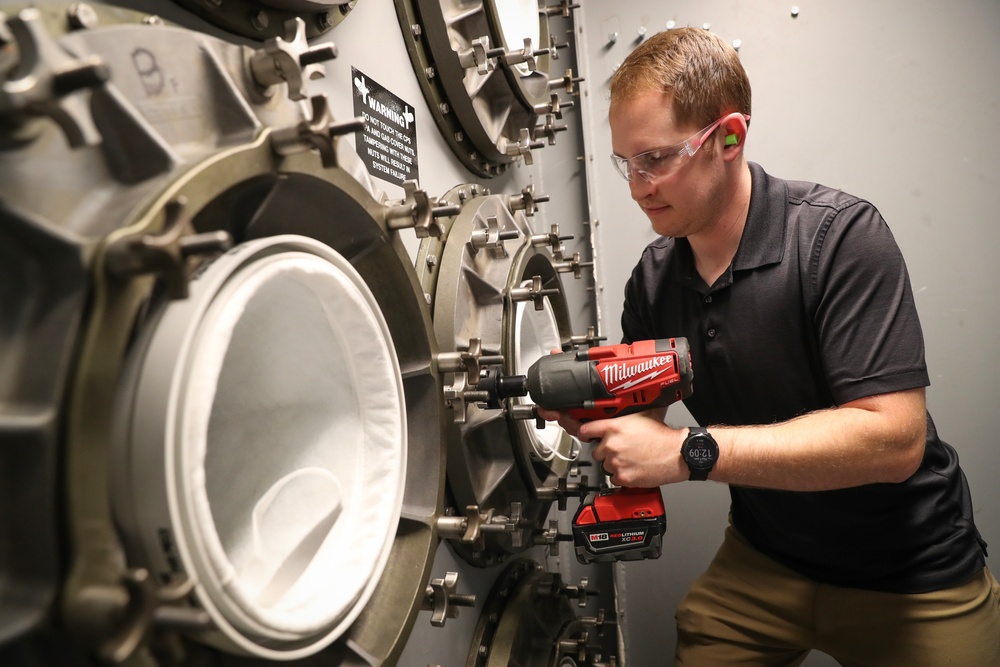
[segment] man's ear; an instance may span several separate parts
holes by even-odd
[[[725,133],[724,146],[724,150],[723,154],[729,159],[735,158],[741,154],[746,138],[748,128],[746,120],[738,114],[733,114],[723,123],[722,128]]]

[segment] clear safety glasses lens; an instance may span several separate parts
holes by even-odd
[[[682,159],[695,155],[705,141],[730,114],[727,114],[704,128],[683,142],[670,146],[653,149],[636,155],[630,158],[625,158],[615,154],[610,155],[618,173],[627,181],[632,182],[635,174],[648,181],[671,174],[682,162]],[[748,121],[750,116],[744,116]]]

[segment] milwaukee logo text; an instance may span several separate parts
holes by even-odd
[[[601,369],[602,378],[609,391],[613,393],[618,390],[626,389],[653,378],[671,369],[673,364],[673,355],[663,355],[650,358],[634,364],[619,363],[617,362],[605,365]]]

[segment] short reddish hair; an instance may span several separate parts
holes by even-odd
[[[715,34],[705,29],[687,27],[668,30],[655,34],[629,54],[610,80],[610,103],[613,108],[616,103],[639,91],[658,90],[671,95],[675,122],[680,126],[704,127],[726,113],[739,112],[749,115],[751,111],[751,89],[749,80],[735,49]]]

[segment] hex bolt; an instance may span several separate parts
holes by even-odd
[[[194,631],[204,631],[213,629],[215,625],[210,615],[206,611],[191,607],[169,606],[162,606],[155,609],[152,616],[152,623],[159,627],[168,629]]]
[[[368,123],[364,117],[356,117],[346,121],[333,123],[329,125],[328,130],[330,136],[340,136],[363,131]]]
[[[572,9],[580,8],[580,3],[575,3],[571,4],[569,0],[561,0],[560,4],[544,7],[545,12],[550,16],[557,14],[561,14],[565,18],[569,18]]]
[[[86,88],[94,87],[102,84],[110,79],[110,69],[101,61],[92,61],[54,74],[52,80],[52,87],[57,96],[65,95]]]
[[[570,343],[574,345],[583,345],[585,344],[589,347],[608,339],[604,336],[597,335],[594,326],[588,326],[586,335],[578,335],[570,337]]]
[[[433,218],[444,217],[452,217],[459,214],[461,211],[461,206],[454,204],[446,204],[444,205],[436,206],[431,209],[431,215]]]
[[[311,48],[307,51],[299,55],[299,62],[302,67],[334,59],[338,56],[337,46],[331,43],[327,43]]]
[[[98,26],[99,20],[98,16],[93,7],[85,3],[78,2],[70,5],[67,9],[67,18],[69,30],[92,29]]]
[[[216,231],[195,234],[179,238],[179,246],[182,257],[187,258],[222,253],[228,251],[232,246],[232,237],[227,231]]]

